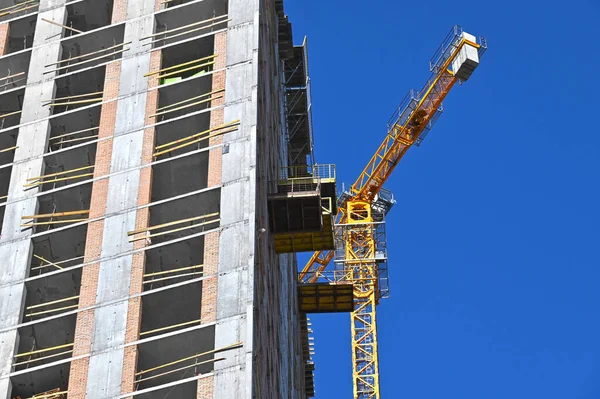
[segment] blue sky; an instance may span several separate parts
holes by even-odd
[[[597,0],[560,2],[546,1],[442,2],[286,0],[286,11],[291,19],[297,44],[307,34],[309,38],[317,162],[337,164],[339,180],[352,183],[385,135],[386,122],[409,88],[420,88],[429,76],[428,61],[451,27],[458,23],[468,32],[488,38],[489,49],[469,83],[454,88],[445,102],[445,112],[420,148],[411,148],[386,186],[393,191],[398,202],[387,219],[391,296],[378,307],[382,398],[423,399],[572,399],[600,398],[600,130],[597,124],[600,85],[593,72],[600,63],[600,4]],[[316,351],[316,398],[352,398],[349,315],[313,315]]]

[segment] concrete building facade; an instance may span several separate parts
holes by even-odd
[[[302,84],[303,95],[290,97],[286,88],[291,76],[301,70],[301,82],[307,82],[306,46],[294,47],[281,0],[0,0],[0,398],[221,398],[305,398],[312,393],[312,375],[304,316],[298,312],[296,283],[297,265],[294,254],[276,254],[269,228],[268,196],[283,166],[306,163],[312,151],[309,92]],[[289,115],[301,103],[302,113]]]

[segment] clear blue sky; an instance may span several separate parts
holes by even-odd
[[[395,193],[398,203],[387,218],[391,296],[378,307],[382,398],[419,399],[600,399],[600,172],[599,83],[595,73],[600,62],[600,4],[597,0],[458,2],[427,1],[287,0],[285,4],[298,44],[304,34],[309,36],[317,162],[337,164],[339,180],[352,183],[385,135],[385,123],[409,88],[420,88],[428,77],[428,60],[454,23],[471,33],[488,37],[489,49],[469,83],[455,87],[446,100],[444,113],[421,147],[410,149],[386,186]],[[314,316],[317,399],[352,398],[349,315]]]

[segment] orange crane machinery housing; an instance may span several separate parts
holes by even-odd
[[[322,207],[322,213],[334,221],[333,233],[336,247],[327,249],[317,247],[330,240],[325,238],[327,231],[311,236],[311,241],[320,243],[313,249],[318,249],[299,274],[299,292],[300,310],[307,313],[349,311],[351,315],[354,399],[380,398],[376,317],[376,307],[380,299],[388,296],[387,273],[387,260],[384,225],[384,216],[395,202],[391,193],[382,187],[408,149],[415,144],[419,145],[442,112],[442,102],[456,82],[467,82],[487,47],[486,38],[477,38],[463,31],[460,26],[455,26],[435,53],[430,62],[431,77],[419,92],[411,89],[388,123],[386,137],[354,184],[337,199],[337,206]],[[317,172],[310,173],[315,190],[318,184],[319,177]],[[293,246],[294,238],[288,235],[286,243]],[[334,267],[327,269],[333,258]]]

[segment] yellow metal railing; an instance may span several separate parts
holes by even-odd
[[[336,168],[335,164],[317,164],[313,165],[299,165],[284,167],[280,169],[279,180],[285,180],[299,178],[306,178],[334,180],[336,179]]]

